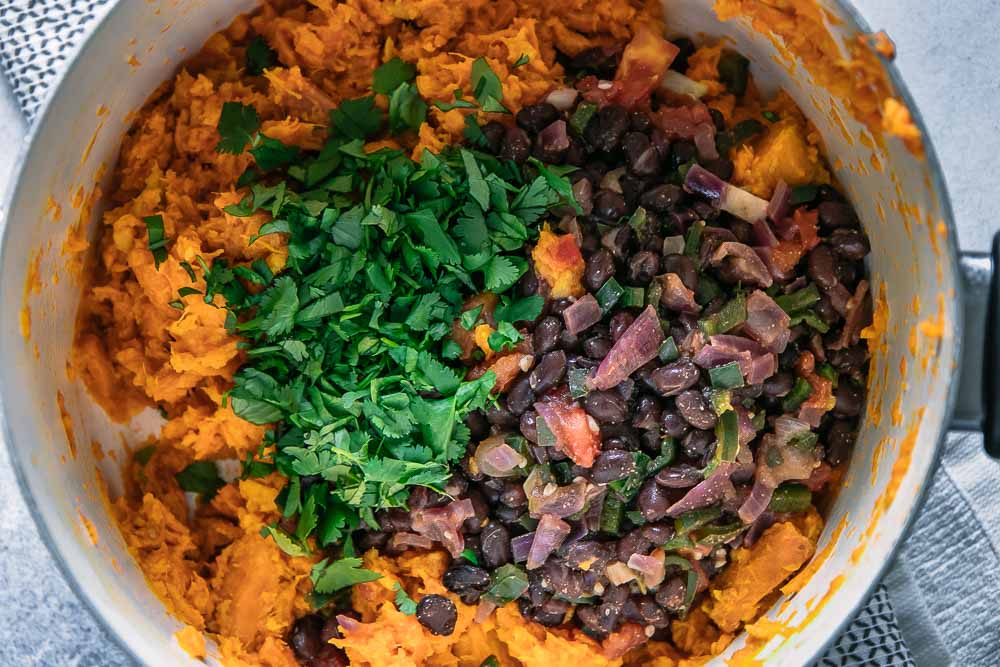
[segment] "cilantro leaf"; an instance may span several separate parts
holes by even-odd
[[[315,591],[322,594],[329,594],[360,583],[364,583],[380,579],[383,575],[362,568],[362,559],[356,558],[344,558],[331,562],[326,558],[312,567],[311,576]]]
[[[474,157],[469,151],[463,149],[460,153],[465,167],[469,185],[469,190],[472,197],[479,205],[483,211],[488,211],[490,207],[490,190]]]
[[[246,51],[246,63],[247,73],[253,76],[263,74],[264,70],[273,67],[277,59],[277,55],[275,51],[270,48],[262,36],[257,35],[248,43]]]
[[[487,100],[491,98],[496,101],[502,100],[503,96],[502,85],[499,78],[484,58],[480,57],[475,60],[471,67],[470,79],[473,86],[473,95],[479,101],[481,105],[485,104]]]
[[[372,89],[378,93],[389,95],[400,86],[414,80],[417,71],[415,66],[402,60],[398,57],[394,57],[375,69]]]
[[[389,117],[390,133],[398,134],[407,130],[418,130],[425,120],[428,108],[426,103],[421,97],[415,85],[408,82],[397,87],[391,94],[389,104]]]
[[[295,317],[299,308],[298,292],[294,280],[287,276],[282,276],[277,279],[272,287],[265,291],[261,297],[259,314],[256,319],[257,325],[267,336],[272,338],[281,334],[288,333],[294,324]]]
[[[220,153],[238,154],[242,153],[246,145],[252,142],[254,133],[259,129],[260,123],[257,113],[254,107],[235,102],[225,102],[223,106],[217,127],[220,138],[215,150]]]
[[[494,317],[499,321],[514,322],[529,321],[533,321],[539,317],[542,311],[544,305],[544,301],[543,297],[536,295],[531,296],[512,301],[505,297],[501,301],[496,308],[494,312]]]
[[[154,258],[155,267],[158,271],[160,264],[167,260],[167,244],[170,242],[165,238],[164,223],[161,215],[145,216],[143,221],[147,229],[148,247]]]
[[[292,536],[275,525],[266,525],[261,530],[261,535],[264,537],[270,536],[282,552],[294,557],[301,557],[309,555],[309,550]]]
[[[479,566],[479,560],[477,555],[472,549],[466,548],[461,552],[461,557],[465,559],[474,565]]]
[[[491,258],[484,268],[483,271],[486,289],[495,292],[501,292],[505,291],[514,285],[523,273],[523,271],[519,271],[509,257],[497,255]]]
[[[457,373],[443,364],[432,356],[426,351],[422,351],[418,356],[418,367],[429,385],[433,386],[440,394],[447,395],[453,394],[460,384],[460,379]]]
[[[491,349],[495,352],[503,352],[514,348],[516,344],[522,341],[523,337],[517,329],[513,325],[508,322],[499,322],[496,331],[492,332],[488,338],[488,343]]]
[[[522,54],[511,66],[512,70],[523,66],[530,62],[530,57],[526,54]]]
[[[417,604],[401,587],[399,583],[395,583],[393,589],[395,592],[394,602],[398,610],[405,615],[412,616],[416,614]]]
[[[471,330],[475,327],[484,308],[484,305],[480,304],[479,306],[463,312],[460,317],[460,326],[466,330]]]
[[[176,474],[175,478],[182,489],[186,492],[197,493],[204,500],[210,500],[226,484],[220,477],[215,463],[211,461],[195,461]]]
[[[299,147],[286,145],[278,139],[271,138],[259,133],[255,144],[250,150],[259,168],[268,171],[287,165],[297,157],[300,151]]]
[[[358,139],[363,140],[375,134],[383,127],[384,115],[375,105],[375,100],[373,96],[343,101],[338,108],[331,112],[331,122],[339,134],[349,139]]]

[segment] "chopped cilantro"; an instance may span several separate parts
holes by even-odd
[[[134,453],[134,458],[139,464],[144,466],[149,462],[156,451],[156,445],[152,444],[144,447],[138,450]]]
[[[220,153],[241,154],[247,144],[251,143],[254,133],[260,128],[260,122],[255,108],[235,102],[225,102],[223,106],[217,127],[220,138],[215,150]]]
[[[175,475],[177,482],[185,492],[197,493],[203,500],[209,500],[226,484],[220,477],[215,463],[211,461],[195,461]]]
[[[472,549],[466,548],[461,552],[461,557],[468,561],[474,565],[479,566],[479,560],[477,555]]]
[[[354,557],[348,557],[331,562],[326,558],[312,567],[311,576],[315,591],[322,594],[329,594],[360,583],[364,583],[380,579],[381,575],[361,567],[362,559]]]
[[[413,81],[416,76],[416,67],[402,60],[398,57],[394,57],[375,69],[372,89],[378,93],[389,95],[401,85]]]
[[[527,64],[530,62],[530,57],[526,54],[521,54],[519,58],[511,65],[511,68],[514,69],[518,68]]]
[[[479,101],[481,105],[485,105],[490,98],[498,102],[503,98],[502,85],[499,78],[484,58],[480,57],[473,62],[471,69],[471,80],[473,87],[473,96]]]
[[[391,95],[389,106],[389,122],[390,130],[394,135],[407,130],[417,130],[422,125],[426,118],[428,108],[426,102],[421,98],[415,84],[405,83],[396,88]]]
[[[499,322],[497,330],[490,334],[488,341],[490,348],[495,352],[503,352],[514,348],[523,338],[519,331],[507,322]]]
[[[338,133],[349,139],[364,139],[375,134],[382,128],[384,120],[382,112],[375,107],[375,100],[373,96],[343,101],[338,108],[331,112],[331,122]]]
[[[258,35],[251,40],[248,45],[246,51],[246,61],[247,73],[254,76],[262,74],[264,70],[273,67],[277,59],[277,54],[269,47],[264,38]]]
[[[167,259],[167,251],[166,247],[169,241],[165,238],[164,223],[161,215],[145,216],[143,221],[147,229],[148,243],[148,248],[151,252],[153,256],[156,269]]]
[[[393,587],[395,594],[394,602],[398,610],[405,615],[412,616],[416,614],[417,603],[402,589],[399,583],[395,583]]]

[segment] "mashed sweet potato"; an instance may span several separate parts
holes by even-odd
[[[555,50],[572,55],[590,46],[626,43],[641,25],[662,32],[659,0],[468,0],[344,0],[266,0],[255,13],[238,17],[152,95],[123,141],[108,205],[92,252],[77,324],[72,363],[88,389],[113,419],[124,422],[146,408],[158,408],[166,421],[150,455],[131,457],[126,470],[126,492],[112,504],[123,538],[157,596],[185,626],[177,640],[194,656],[206,654],[200,632],[216,641],[207,651],[229,666],[293,667],[298,663],[285,640],[295,619],[309,612],[310,568],[318,558],[290,558],[259,530],[279,517],[274,500],[283,482],[278,476],[230,482],[211,500],[192,511],[174,476],[195,460],[242,459],[261,444],[265,429],[237,418],[223,398],[244,358],[238,339],[226,331],[222,296],[209,304],[199,295],[182,296],[183,311],[174,304],[180,288],[205,289],[199,261],[225,257],[232,267],[261,260],[278,272],[288,258],[283,236],[274,234],[247,245],[268,216],[233,217],[222,210],[245,196],[235,185],[252,158],[216,152],[217,124],[225,101],[254,105],[267,135],[311,150],[321,146],[331,106],[368,92],[374,68],[395,55],[417,64],[417,88],[425,97],[449,100],[457,87],[468,89],[472,61],[484,56],[503,83],[505,104],[516,111],[562,83]],[[474,609],[453,598],[460,612],[455,633],[437,638],[394,606],[394,583],[414,595],[448,593],[439,582],[449,558],[442,552],[412,553],[391,560],[369,551],[364,564],[384,578],[354,587],[351,600],[359,619],[343,619],[343,639],[335,640],[355,665],[476,667],[491,654],[504,666],[613,667],[624,664],[668,667],[722,650],[739,624],[761,611],[757,603],[807,558],[815,539],[786,523],[772,529],[711,592],[712,601],[673,627],[675,645],[649,641],[622,659],[576,630],[549,629],[526,622],[513,604],[500,609],[484,623],[473,623]],[[764,197],[780,178],[793,183],[824,178],[815,141],[800,113],[782,110],[782,117],[758,143],[738,150],[736,180]],[[535,262],[557,297],[581,293],[582,258],[546,231]],[[425,124],[399,142],[415,154],[461,140],[467,110],[432,109]],[[707,47],[691,58],[691,75],[709,84],[709,102],[729,117],[742,113],[716,77],[718,50]],[[247,43],[260,35],[277,54],[278,64],[257,77],[245,73]],[[144,217],[161,215],[170,247],[159,268],[148,248]],[[463,353],[482,348],[491,330],[488,313],[480,327],[463,342]],[[794,559],[771,571],[775,553],[788,546]],[[491,360],[502,378],[498,364],[522,364],[515,354]],[[757,583],[749,595],[737,575],[749,572]],[[512,67],[525,54],[527,65]],[[745,104],[760,110],[753,96]]]

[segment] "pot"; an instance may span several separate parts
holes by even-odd
[[[155,427],[155,414],[145,414],[127,426],[112,424],[67,369],[79,288],[77,260],[62,252],[81,240],[99,218],[100,193],[134,109],[215,31],[254,5],[254,0],[119,2],[94,31],[52,92],[20,161],[20,177],[7,199],[0,274],[0,378],[7,441],[25,498],[43,536],[71,586],[126,649],[141,663],[152,665],[197,665],[172,639],[180,624],[165,612],[125,548],[109,512],[107,498],[121,493],[120,465],[126,445],[143,441]],[[816,65],[793,64],[779,39],[743,18],[720,23],[704,1],[668,2],[667,23],[677,33],[726,38],[752,61],[754,77],[764,86],[786,88],[821,133],[838,175],[866,226],[872,245],[871,276],[877,307],[869,404],[846,478],[847,485],[831,506],[811,577],[799,593],[768,612],[782,630],[762,649],[752,648],[757,658],[787,665],[804,665],[820,654],[866,600],[890,562],[925,494],[953,411],[961,427],[980,428],[983,367],[994,368],[997,360],[969,347],[967,373],[959,377],[962,323],[966,318],[973,339],[998,329],[1000,312],[985,308],[992,283],[990,257],[958,258],[953,220],[939,165],[918,115],[914,122],[924,136],[921,158],[898,139],[869,130],[827,89]],[[845,2],[824,2],[834,40],[850,45],[867,27]],[[916,111],[895,69],[884,59],[872,59],[875,74],[912,111]],[[1000,425],[987,418],[987,442],[998,452]],[[724,655],[740,651],[747,638],[741,636]],[[984,395],[999,397],[989,383]]]

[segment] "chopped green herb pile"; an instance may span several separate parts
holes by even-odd
[[[376,528],[376,510],[404,506],[411,488],[420,486],[441,490],[450,476],[449,465],[462,457],[470,437],[462,418],[492,402],[493,373],[465,382],[465,368],[454,362],[461,352],[449,334],[466,298],[487,289],[502,295],[528,270],[521,248],[536,237],[539,223],[555,205],[575,205],[566,176],[536,163],[523,169],[473,150],[450,148],[439,156],[425,152],[417,164],[401,151],[384,149],[367,155],[364,141],[419,125],[427,109],[413,85],[414,67],[395,58],[376,71],[374,90],[390,97],[388,121],[371,96],[347,101],[331,112],[331,134],[319,153],[306,153],[263,135],[255,109],[227,102],[219,122],[220,151],[238,153],[248,147],[257,164],[241,180],[250,192],[238,205],[226,207],[229,214],[244,217],[263,210],[273,216],[252,240],[273,233],[288,234],[288,265],[275,276],[262,261],[246,266],[199,262],[206,282],[204,298],[210,304],[217,293],[225,297],[229,328],[243,337],[247,358],[228,397],[236,414],[255,424],[276,424],[261,452],[273,453],[273,466],[290,480],[277,499],[285,518],[296,518],[294,535],[272,527],[267,531],[288,553],[308,552],[311,535],[321,547],[340,542],[363,522]],[[499,326],[488,342],[495,351],[508,349],[522,339],[514,323],[538,317],[543,299],[503,297],[496,313]],[[475,98],[484,106],[501,107],[499,81],[483,60],[474,66]],[[318,594],[332,592],[357,575],[332,569],[341,559],[314,577]],[[244,476],[266,474],[269,463],[249,458],[244,464]],[[478,314],[461,318],[464,327],[474,327]]]

